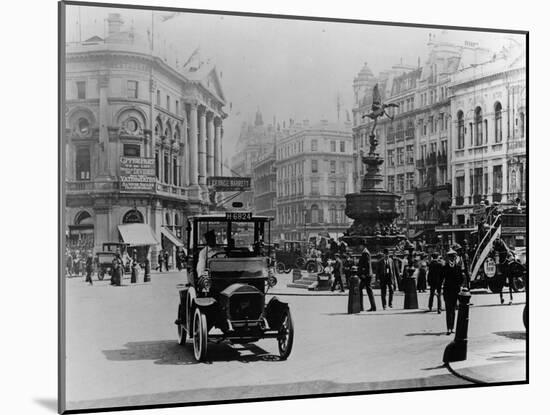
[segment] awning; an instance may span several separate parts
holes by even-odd
[[[137,246],[156,245],[160,243],[155,236],[150,226],[146,224],[136,223],[128,224],[118,225],[119,231],[124,242],[129,244],[131,246]]]
[[[169,240],[177,247],[183,247],[183,243],[177,238],[177,236],[172,233],[169,229],[165,227],[161,227],[160,229],[161,231],[162,236],[163,235]]]

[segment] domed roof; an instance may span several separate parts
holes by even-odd
[[[363,67],[360,71],[355,79],[358,80],[368,80],[368,79],[373,77],[373,74],[367,63],[365,62],[364,66]]]

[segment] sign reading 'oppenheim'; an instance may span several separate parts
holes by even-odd
[[[124,157],[120,157],[120,176],[121,190],[153,190],[156,182],[155,165],[155,158]]]
[[[233,177],[215,176],[213,177],[207,177],[207,185],[214,187],[215,190],[220,191],[245,191],[251,189],[251,177]]]

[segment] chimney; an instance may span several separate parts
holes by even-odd
[[[110,36],[114,34],[119,33],[122,25],[123,21],[119,13],[110,13],[107,20],[108,24],[108,35]]]

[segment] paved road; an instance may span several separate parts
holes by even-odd
[[[429,313],[424,310],[402,310],[403,296],[396,297],[393,310],[355,315],[345,315],[347,298],[342,296],[282,296],[290,305],[296,329],[293,353],[287,361],[278,361],[276,340],[269,339],[250,346],[213,345],[209,351],[210,362],[198,364],[194,361],[191,346],[182,347],[177,344],[175,320],[178,302],[176,284],[185,282],[185,273],[153,274],[152,283],[131,285],[127,279],[124,287],[112,287],[105,281],[89,286],[80,278],[67,279],[67,391],[68,409],[210,400],[236,399],[263,396],[282,396],[395,388],[458,385],[467,382],[450,374],[441,364],[443,349],[450,339],[445,333],[444,314]],[[522,304],[500,306],[497,295],[473,296],[475,305],[471,310],[469,360],[478,358],[490,362],[525,359],[525,335],[521,318]],[[510,372],[511,380],[523,380],[525,375]],[[425,307],[427,295],[419,294],[419,305]],[[518,302],[524,301],[525,295],[515,295]]]

